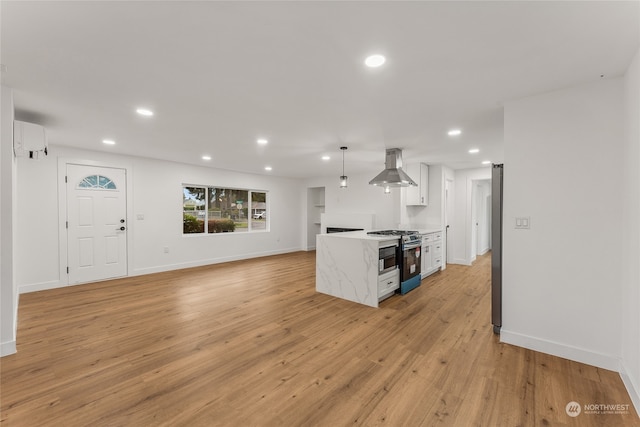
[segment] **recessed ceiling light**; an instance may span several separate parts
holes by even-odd
[[[267,171],[271,171],[272,169],[272,167],[270,166],[266,166],[264,169]]]
[[[154,115],[153,111],[150,110],[145,108],[137,108],[136,111],[139,115],[148,116],[152,116]]]
[[[448,133],[449,136],[457,136],[461,134],[461,130],[459,129],[451,129],[453,130],[449,130]]]
[[[491,161],[489,160],[484,160],[486,161],[482,161],[482,164],[486,165],[491,164]]]
[[[322,155],[322,160],[326,161],[330,160],[330,156],[326,155],[324,155],[323,157]]]
[[[371,55],[366,58],[365,60],[365,64],[369,67],[378,67],[384,64],[386,60],[385,56],[378,54],[374,54],[376,55]]]
[[[468,151],[468,152],[472,154],[480,153],[478,152],[481,151],[477,148],[473,148]]]
[[[211,156],[207,155],[203,155],[202,158],[202,160],[206,160],[207,161],[211,160]]]
[[[107,139],[102,140],[103,143],[107,145],[115,145],[115,141],[113,140]]]
[[[268,140],[263,138],[261,138],[257,140],[257,143],[261,145],[266,145],[268,142]]]

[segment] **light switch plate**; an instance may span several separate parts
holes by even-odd
[[[515,220],[515,228],[518,229],[530,229],[530,224],[531,222],[530,217],[516,217]]]

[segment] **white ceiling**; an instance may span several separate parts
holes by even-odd
[[[122,2],[23,2],[0,2],[2,83],[13,88],[17,119],[44,124],[51,144],[157,158],[248,172],[293,177],[339,175],[343,164],[339,147],[346,144],[346,174],[379,172],[384,165],[384,148],[403,148],[405,162],[443,163],[455,168],[481,167],[481,160],[503,161],[503,102],[624,73],[640,43],[640,2],[481,2],[268,2]],[[388,62],[379,69],[364,68],[363,59],[372,52],[385,54]],[[142,118],[133,112],[140,105],[156,111],[153,118]],[[464,130],[460,137],[447,137],[447,130],[455,127]],[[101,144],[106,137],[117,141],[115,147]],[[257,146],[256,138],[268,138],[267,146]],[[204,153],[214,157],[209,163],[200,159]],[[467,153],[473,147],[481,149],[477,155]],[[325,153],[333,157],[328,162],[320,159]],[[273,172],[264,172],[265,164],[273,167]]]

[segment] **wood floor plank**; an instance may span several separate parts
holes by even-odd
[[[422,285],[406,295],[389,298],[377,309],[315,293],[315,253],[294,253],[57,289],[21,295],[19,308],[17,354],[0,359],[0,424],[12,426],[331,426],[640,426],[640,421],[617,373],[500,343],[490,325],[490,257],[482,255],[471,267],[454,265],[423,280]],[[631,405],[627,414],[582,414],[575,418],[567,416],[564,406],[569,402]]]

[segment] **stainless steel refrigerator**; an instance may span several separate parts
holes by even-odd
[[[491,259],[491,284],[492,288],[491,309],[491,314],[494,333],[499,334],[502,324],[502,239],[503,217],[503,164],[492,164],[492,182],[491,239],[491,248],[492,252]]]

